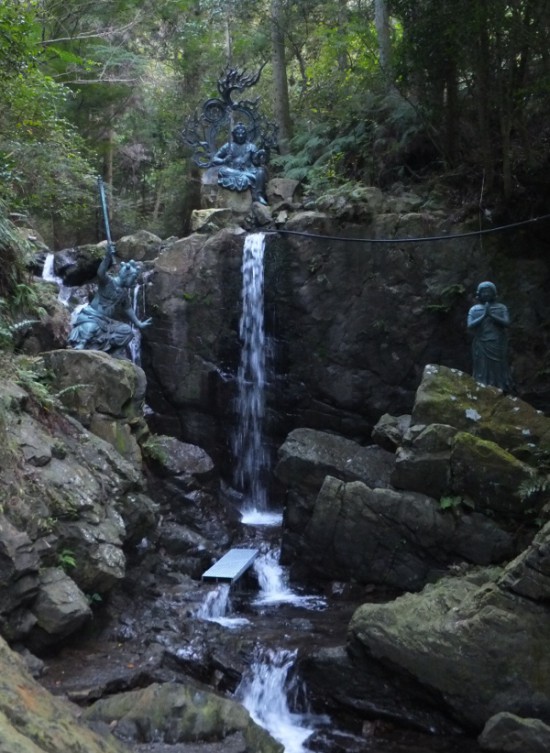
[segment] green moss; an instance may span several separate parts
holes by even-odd
[[[461,445],[473,458],[472,462],[481,465],[489,463],[494,464],[496,461],[508,464],[523,472],[525,465],[511,453],[496,443],[487,439],[483,439],[468,432],[459,432],[455,435],[454,442],[454,446]]]

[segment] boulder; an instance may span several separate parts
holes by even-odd
[[[537,719],[528,719],[506,712],[501,712],[490,718],[478,739],[481,749],[498,753],[547,753],[550,749],[550,726]]]
[[[148,403],[155,413],[149,418],[151,427],[156,433],[176,436],[183,441],[202,447],[216,460],[227,443],[228,427],[222,416],[234,397],[234,385],[225,365],[228,358],[238,359],[239,345],[235,324],[240,316],[241,288],[242,231],[226,229],[212,236],[195,233],[170,245],[156,258],[148,302],[154,314],[152,326],[144,331],[143,365],[148,374]]]
[[[438,499],[450,496],[467,498],[472,508],[501,519],[513,518],[522,519],[525,507],[518,490],[533,477],[534,469],[495,442],[441,423],[427,425],[414,425],[404,436],[403,443],[397,450],[391,481],[397,488],[411,490],[430,495]]]
[[[192,211],[190,222],[192,232],[215,232],[220,230],[225,227],[231,226],[236,224],[236,218],[232,210],[225,208],[214,208],[196,209]]]
[[[411,418],[408,414],[397,417],[391,416],[390,414],[384,413],[374,427],[371,435],[373,442],[387,450],[394,452],[402,443],[404,435],[409,428]]]
[[[21,625],[21,617],[37,595],[39,584],[39,571],[40,559],[31,539],[26,532],[17,530],[3,514],[0,518],[0,625],[2,634],[12,639],[19,637],[19,630],[23,627],[29,628],[31,621],[23,619],[27,626]]]
[[[300,184],[297,180],[285,178],[274,178],[268,181],[267,190],[267,195],[270,205],[279,202],[286,202],[293,203],[297,189]]]
[[[29,637],[29,643],[35,649],[41,649],[57,642],[78,630],[85,622],[91,618],[92,614],[87,598],[74,582],[60,567],[55,568],[46,568],[41,572],[38,595],[32,607],[32,612],[36,619],[36,623]]]
[[[454,427],[438,423],[427,425],[413,426],[404,435],[402,445],[397,449],[394,468],[391,475],[392,484],[398,488],[427,494],[438,499],[451,491],[451,467],[450,463],[452,442],[457,431]]]
[[[370,186],[357,187],[349,191],[349,186],[345,186],[333,190],[319,197],[316,202],[317,209],[327,213],[341,221],[361,222],[368,223],[372,221],[375,215],[384,211],[386,202],[383,192],[378,188]]]
[[[139,469],[116,452],[111,445],[88,431],[74,419],[57,410],[50,395],[47,409],[41,408],[37,398],[47,399],[39,390],[36,395],[4,380],[0,392],[0,495],[8,501],[0,518],[0,623],[3,635],[12,640],[23,640],[37,623],[36,604],[62,600],[50,593],[72,587],[78,593],[106,593],[124,576],[126,567],[125,545],[136,544],[153,529],[157,518],[157,507],[145,493],[145,479]],[[68,618],[65,626],[44,631],[53,641],[78,627],[80,614]],[[57,589],[55,575],[60,564],[66,566],[70,580],[64,578]],[[39,581],[39,572],[50,573],[48,583]]]
[[[104,729],[101,735],[91,730],[80,718],[80,711],[73,705],[49,693],[31,677],[22,658],[9,649],[4,640],[0,637],[0,750],[4,753],[51,753],[55,751],[67,753],[127,753],[127,749]]]
[[[129,361],[122,359],[116,359],[100,351],[67,349],[47,352],[42,355],[46,367],[55,373],[58,394],[66,410],[93,433],[111,443],[122,456],[138,465],[142,460],[136,436],[147,431],[142,413],[147,379],[142,369]]]
[[[126,692],[98,701],[85,711],[85,718],[90,721],[107,723],[116,736],[131,743],[158,743],[163,742],[168,744],[225,741],[229,748],[235,735],[242,736],[243,742],[238,749],[239,753],[283,753],[283,746],[272,738],[268,733],[253,722],[246,710],[235,701],[217,696],[201,687],[189,682],[185,684],[151,684],[145,689]]]
[[[375,445],[364,447],[339,435],[308,429],[296,429],[290,433],[278,452],[278,460],[275,470],[275,475],[288,491],[285,509],[281,555],[283,564],[291,564],[295,574],[302,570],[304,565],[302,536],[310,520],[317,496],[328,474],[344,480],[361,480],[372,486],[384,487],[389,485],[389,477],[393,461],[393,454]]]
[[[359,480],[371,486],[382,487],[389,487],[389,473],[393,465],[393,455],[374,445],[364,446],[338,435],[305,428],[300,428],[291,432],[279,450],[275,473],[281,482],[298,490],[314,500],[326,476],[330,474],[347,481]]]
[[[54,267],[55,274],[62,280],[64,285],[69,286],[80,286],[92,281],[96,276],[99,265],[105,254],[107,242],[105,241],[98,244],[90,244],[77,247],[64,249],[55,254]]]
[[[534,455],[536,451],[550,451],[550,419],[527,403],[514,396],[507,395],[497,388],[482,386],[471,377],[458,370],[432,364],[425,367],[420,385],[417,391],[412,413],[411,423],[425,425],[436,423],[443,423],[496,444],[512,454],[524,456],[530,451]]]
[[[142,229],[130,235],[124,236],[116,242],[116,252],[118,257],[122,260],[128,261],[132,259],[139,262],[154,259],[158,254],[162,245],[162,239],[147,230]]]
[[[473,501],[476,509],[483,512],[489,511],[501,518],[521,518],[526,507],[519,494],[522,485],[529,481],[533,475],[533,468],[520,460],[502,447],[491,441],[466,432],[458,432],[454,438],[451,452],[450,465],[452,481],[449,488],[453,493],[469,496]]]
[[[252,203],[251,213],[255,227],[259,229],[269,225],[273,222],[273,217],[271,207],[256,201]]]
[[[418,591],[429,581],[441,576],[450,565],[465,562],[484,564],[503,561],[513,554],[513,536],[500,528],[490,519],[478,514],[458,514],[442,509],[434,499],[420,494],[381,488],[372,489],[361,482],[344,482],[327,475],[316,500],[309,521],[299,542],[295,556],[305,570],[325,579],[336,579],[389,586],[402,590]]]
[[[143,450],[146,457],[154,466],[158,474],[165,477],[191,476],[200,481],[204,482],[212,479],[214,474],[214,463],[208,454],[200,447],[182,442],[173,437],[160,435],[156,435],[149,438],[143,445]]]
[[[550,523],[547,523],[537,534],[529,547],[505,567],[499,582],[502,587],[522,597],[550,604]]]
[[[308,696],[315,708],[325,711],[337,717],[343,710],[362,719],[384,720],[401,726],[423,730],[432,734],[452,734],[458,732],[457,727],[438,705],[437,698],[405,677],[396,675],[392,670],[374,662],[369,663],[368,672],[358,672],[356,662],[343,646],[333,647],[314,647],[299,663],[300,674],[307,686]]]
[[[44,364],[55,373],[56,382],[64,407],[85,426],[89,424],[92,414],[97,413],[129,420],[141,414],[146,388],[146,378],[142,369],[129,361],[115,358],[101,351],[73,350],[68,349],[53,351],[43,354]]]
[[[527,717],[539,718],[547,724],[550,720],[550,657],[546,649],[550,634],[550,622],[547,604],[519,597],[498,583],[498,571],[473,571],[471,575],[444,578],[428,586],[419,594],[406,594],[387,604],[365,604],[355,612],[349,626],[348,645],[358,672],[368,672],[373,661],[415,680],[424,692],[428,690],[440,697],[455,717],[474,729],[480,730],[493,715],[503,711]]]

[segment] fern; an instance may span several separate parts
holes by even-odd
[[[2,261],[0,268],[0,297],[8,298],[13,296],[17,286],[26,282],[29,277],[25,267],[25,258],[30,252],[30,246],[17,232],[16,228],[6,217],[6,208],[0,201],[0,257]]]
[[[545,493],[550,491],[550,475],[539,475],[535,473],[528,479],[523,481],[519,486],[518,491],[521,501],[524,502],[528,500],[532,497],[539,494]]]

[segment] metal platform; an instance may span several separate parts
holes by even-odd
[[[259,552],[257,549],[232,549],[206,571],[202,575],[203,580],[232,583],[240,577],[252,564]]]

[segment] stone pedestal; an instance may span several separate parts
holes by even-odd
[[[201,186],[201,207],[205,209],[218,208],[229,209],[237,213],[241,213],[245,214],[249,212],[252,206],[252,197],[250,191],[248,190],[242,192],[230,191],[219,186],[217,182],[218,172],[218,168],[212,167],[204,171],[202,175]]]

